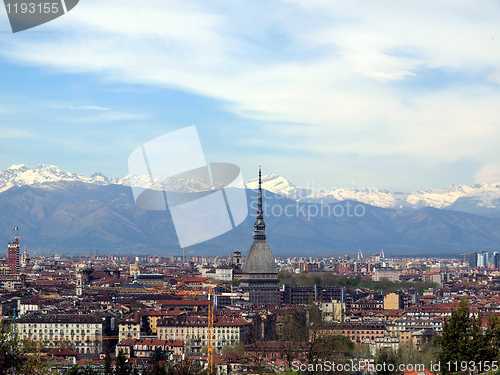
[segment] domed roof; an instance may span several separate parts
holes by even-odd
[[[35,264],[32,269],[34,271],[40,271],[42,269],[40,265],[39,264]]]
[[[253,243],[246,257],[243,267],[243,273],[278,273],[277,268],[274,256],[270,248],[266,242],[261,240],[257,240],[253,242]]]

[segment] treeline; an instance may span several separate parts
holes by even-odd
[[[394,282],[384,279],[381,281],[373,281],[367,278],[363,278],[359,276],[346,276],[336,275],[330,272],[314,273],[302,273],[298,274],[287,271],[279,271],[278,276],[281,285],[304,286],[310,286],[319,285],[333,287],[360,288],[365,288],[373,290],[381,290],[387,293],[394,292],[403,288],[412,288],[418,291],[422,295],[424,290],[433,287],[437,287],[437,285],[429,282]]]

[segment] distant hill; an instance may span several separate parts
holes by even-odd
[[[266,208],[265,219],[267,226],[268,242],[275,255],[289,256],[355,254],[360,247],[365,253],[383,248],[387,255],[395,254],[413,256],[434,254],[459,253],[476,249],[498,250],[500,242],[500,219],[428,207],[414,211],[397,210],[377,207],[354,201],[344,201],[322,206],[318,204],[303,204],[266,191]],[[145,211],[135,206],[130,187],[114,184],[100,185],[74,181],[55,181],[36,186],[14,186],[0,194],[0,239],[5,245],[14,238],[13,228],[18,226],[22,244],[41,252],[76,253],[85,253],[98,249],[100,253],[181,254],[171,217],[167,211]],[[256,191],[247,190],[250,216],[237,228],[221,236],[206,242],[186,249],[186,253],[226,255],[235,250],[245,251],[251,246],[255,209]]]

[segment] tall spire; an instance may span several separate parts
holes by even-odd
[[[261,176],[261,168],[259,165],[259,180],[258,203],[258,207],[256,221],[254,225],[254,232],[253,236],[255,241],[266,241],[265,225],[263,217],[262,203],[262,199]]]

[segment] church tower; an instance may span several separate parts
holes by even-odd
[[[19,241],[19,237],[16,233],[14,242],[10,243],[8,243],[8,263],[9,271],[11,275],[18,275],[20,270],[20,263],[19,254],[20,246]],[[17,226],[14,230],[18,230]]]
[[[75,294],[78,296],[82,296],[83,294],[83,277],[82,273],[78,272],[76,275],[76,283]]]
[[[258,209],[253,235],[254,241],[249,250],[243,266],[240,286],[244,291],[249,293],[249,300],[251,303],[266,304],[280,304],[280,299],[279,281],[277,277],[278,272],[273,254],[266,241],[266,226],[264,221],[262,205],[261,171],[259,167]]]

